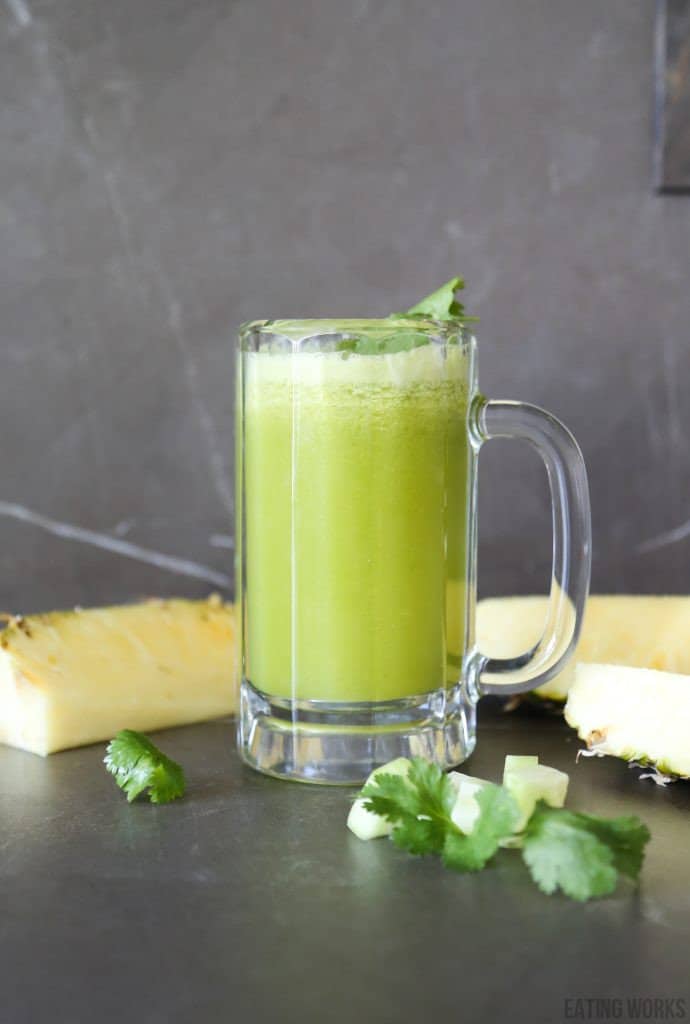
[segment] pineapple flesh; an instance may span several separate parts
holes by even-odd
[[[149,601],[138,605],[58,612],[11,618],[0,636],[0,742],[42,755],[107,739],[123,728],[146,731],[205,720],[233,713],[235,706],[235,623],[233,607],[214,595],[204,602],[178,599]]]
[[[592,595],[587,602],[582,631],[575,656],[562,672],[533,692],[539,697],[561,702],[565,700],[573,681],[576,661],[615,664],[690,674],[690,597],[674,596]],[[547,606],[547,597],[522,597],[491,598],[480,601],[477,608],[477,641],[480,651],[492,657],[514,657],[527,651],[539,640],[544,628]]]
[[[690,676],[647,669],[598,664],[578,664],[565,709],[565,718],[593,753],[613,756],[654,766],[662,775],[690,777]]]

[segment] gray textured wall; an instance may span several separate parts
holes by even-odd
[[[0,417],[0,605],[14,610],[122,599],[144,593],[200,593],[232,571],[232,344],[235,324],[260,315],[379,314],[409,303],[458,270],[468,278],[467,302],[480,316],[482,383],[487,393],[545,403],[570,424],[584,447],[592,482],[597,589],[689,589],[690,517],[690,198],[657,197],[650,191],[653,4],[642,0],[300,0],[0,0]],[[485,592],[543,587],[549,561],[544,479],[533,455],[496,443],[483,456],[481,579]]]

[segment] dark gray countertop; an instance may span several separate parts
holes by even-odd
[[[579,741],[559,720],[522,709],[509,716],[488,705],[481,716],[479,746],[467,769],[478,775],[497,778],[505,752],[538,752],[543,762],[571,771],[570,806],[600,814],[638,813],[653,834],[639,890],[624,883],[615,897],[585,905],[543,895],[529,882],[518,855],[503,851],[492,868],[472,877],[444,872],[438,862],[409,857],[384,840],[362,844],[344,829],[351,790],[308,787],[266,779],[241,766],[235,755],[231,722],[221,721],[159,733],[159,744],[186,767],[189,787],[185,800],[169,806],[128,805],[100,764],[103,746],[41,758],[0,748],[0,939],[0,1021],[4,1024],[78,1024],[261,1021],[422,1021],[562,1021],[581,1007],[565,999],[623,998],[622,1020],[633,1019],[624,1001],[629,997],[682,998],[690,1016],[690,872],[689,839],[690,783],[659,788],[618,761],[589,759],[573,764]],[[589,1019],[610,1020],[600,1003]]]

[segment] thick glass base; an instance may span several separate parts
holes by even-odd
[[[379,703],[350,703],[315,701],[294,701],[262,694],[246,680],[241,685],[238,744],[241,757],[252,767],[271,776],[316,784],[349,785],[361,784],[374,769],[398,757],[422,757],[446,768],[459,764],[469,756],[475,745],[476,706],[461,683],[449,691],[443,688],[428,694]]]

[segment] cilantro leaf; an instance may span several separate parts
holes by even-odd
[[[347,354],[356,353],[362,355],[392,354],[413,349],[428,344],[428,336],[422,332],[412,330],[402,331],[397,327],[394,331],[389,327],[376,332],[370,331],[365,335],[354,337],[343,337],[337,342],[336,350]]]
[[[400,819],[394,828],[391,837],[394,844],[412,854],[422,856],[442,853],[447,833],[443,822],[429,818],[407,816]]]
[[[380,773],[368,782],[363,788],[359,796],[365,799],[365,808],[370,811],[394,822],[406,815],[416,816],[418,809],[418,797],[407,783],[407,777],[392,774]]]
[[[336,342],[336,348],[346,359],[350,354],[369,355],[384,354],[388,355],[421,347],[429,343],[429,333],[411,323],[408,330],[402,330],[400,323],[392,324],[391,321],[429,319],[439,321],[455,321],[468,322],[477,318],[466,317],[463,304],[456,299],[455,292],[464,288],[464,280],[460,277],[455,277],[405,312],[391,314],[377,329],[369,328],[364,335],[344,335]]]
[[[427,761],[421,758],[413,758],[406,778],[409,784],[416,788],[419,800],[424,804],[426,814],[433,818],[450,821],[450,817],[456,798],[456,792],[449,778],[436,763]]]
[[[496,852],[502,839],[511,836],[520,814],[517,804],[511,794],[501,786],[492,784],[484,787],[474,796],[480,808],[480,813],[470,835],[465,835],[458,829],[447,833],[442,855],[444,865],[455,870],[464,871],[476,871],[481,869]]]
[[[459,871],[472,871],[481,869],[498,849],[500,840],[511,834],[520,813],[512,796],[500,786],[488,785],[477,797],[480,807],[480,814],[471,834],[465,835],[453,822],[451,814],[457,793],[448,777],[437,764],[414,757],[406,777],[380,774],[367,783],[361,793],[367,810],[382,816],[395,825],[391,837],[396,845],[416,855],[440,854],[445,865]]]
[[[134,800],[147,788],[151,803],[165,803],[181,797],[185,790],[184,774],[181,766],[167,757],[143,734],[130,730],[121,730],[109,744],[104,761],[106,768],[114,777],[117,784],[125,793],[129,802]]]
[[[646,843],[650,840],[651,836],[648,828],[636,816],[624,816],[612,819],[607,819],[581,814],[577,817],[586,820],[592,833],[612,850],[614,865],[619,872],[634,880],[638,878],[643,863]]]
[[[533,879],[542,891],[551,894],[559,887],[568,896],[581,901],[613,892],[617,884],[618,870],[635,879],[639,873],[649,832],[638,819],[629,817],[609,820],[549,807],[544,801],[539,801],[529,821],[523,837],[522,855]]]
[[[460,319],[464,318],[464,305],[457,300],[455,293],[464,289],[464,279],[456,276],[447,282],[434,292],[427,296],[415,305],[406,311],[405,316],[420,316],[442,321],[445,320]]]
[[[413,760],[407,776],[380,773],[366,784],[360,795],[365,801],[364,805],[367,810],[383,817],[395,825],[392,835],[393,842],[413,854],[422,855],[441,851],[444,837],[444,825],[428,816],[419,817],[422,805],[416,786],[417,772],[432,766],[423,761],[417,766]],[[413,776],[413,784],[408,780]]]

